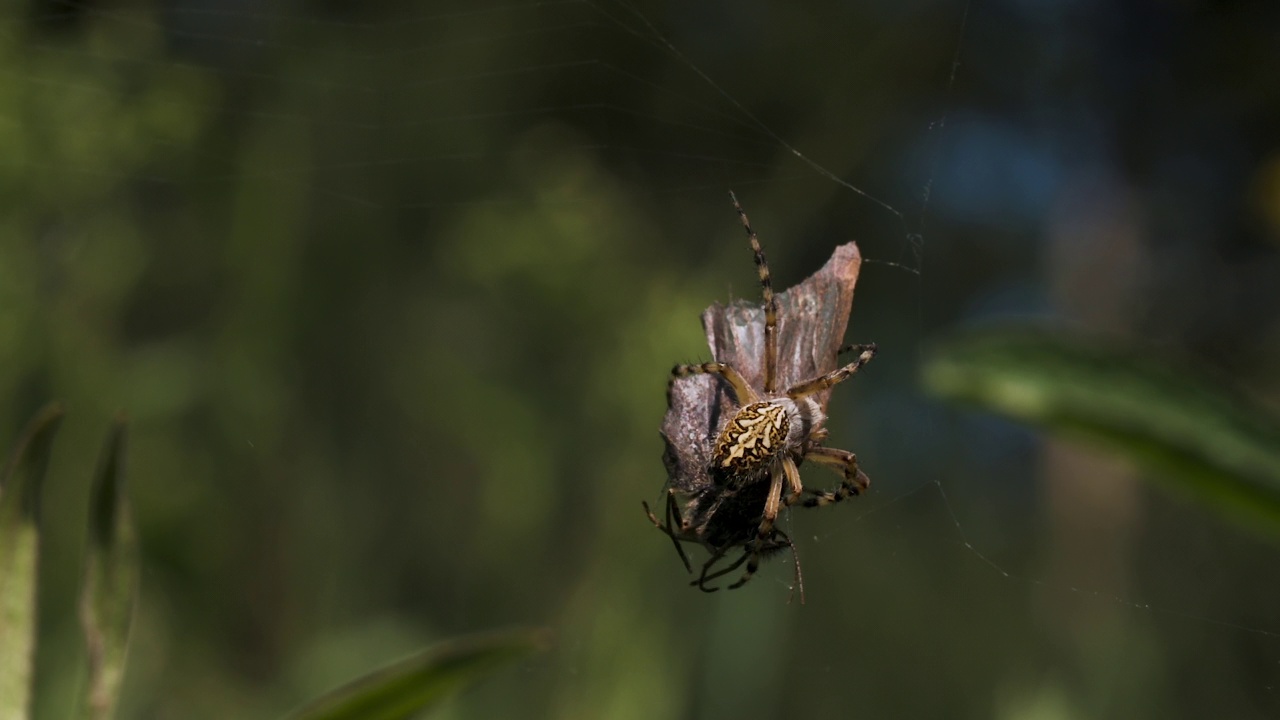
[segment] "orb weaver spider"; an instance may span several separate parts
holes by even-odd
[[[855,374],[878,353],[876,344],[846,346],[835,352],[822,346],[843,334],[860,256],[852,243],[837,250],[833,263],[847,247],[853,274],[843,279],[848,294],[843,314],[834,310],[829,326],[820,328],[822,311],[812,297],[791,317],[786,367],[779,367],[779,305],[773,291],[768,265],[758,238],[737,198],[729,193],[753,250],[763,297],[763,340],[760,360],[730,351],[731,361],[674,366],[668,385],[669,418],[686,395],[677,396],[677,384],[701,376],[714,376],[728,391],[727,413],[710,401],[685,402],[683,426],[673,433],[664,422],[669,479],[664,523],[643,503],[648,520],[671,539],[688,572],[694,572],[682,543],[701,545],[711,554],[691,584],[708,593],[719,588],[706,585],[746,564],[744,574],[728,588],[738,589],[752,578],[764,558],[789,549],[795,565],[795,587],[804,601],[803,579],[794,543],[776,523],[780,509],[793,506],[816,507],[837,503],[866,491],[870,483],[851,452],[821,445],[827,437],[825,399],[831,388]],[[807,460],[839,472],[843,480],[833,492],[803,487],[798,467]],[[854,361],[829,371],[798,375],[807,370],[834,366],[840,353],[856,352]],[[703,315],[711,339],[716,306]],[[738,547],[743,553],[727,566],[717,568]],[[805,377],[785,385],[779,381],[784,372],[790,377]],[[717,359],[723,355],[711,340]],[[759,375],[758,384],[747,379]]]

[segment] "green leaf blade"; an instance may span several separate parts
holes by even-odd
[[[88,664],[88,684],[83,716],[97,720],[107,720],[113,716],[123,678],[139,585],[140,567],[137,539],[126,494],[125,455],[127,421],[121,416],[113,424],[104,448],[92,483],[85,568],[80,600],[80,618],[86,641]]]
[[[1236,520],[1280,534],[1280,419],[1224,383],[1217,383],[1196,374],[1181,372],[1160,361],[1117,350],[1092,338],[1031,328],[1003,328],[970,333],[938,349],[925,364],[925,384],[935,395],[955,402],[974,405],[1021,422],[1101,444],[1144,465],[1159,485],[1194,498]]]
[[[9,460],[0,473],[0,720],[16,720],[27,717],[29,711],[37,613],[40,492],[48,465],[53,441],[63,416],[62,407],[55,403],[45,407],[28,423]]]
[[[431,707],[500,666],[547,646],[547,635],[544,631],[518,630],[456,639],[437,645],[357,679],[327,694],[289,715],[289,720],[402,720]]]

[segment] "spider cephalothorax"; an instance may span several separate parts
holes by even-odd
[[[858,468],[854,453],[821,446],[826,437],[824,392],[854,374],[877,353],[875,344],[850,346],[840,350],[858,354],[850,364],[794,382],[779,390],[778,307],[763,250],[741,206],[732,198],[754,251],[764,302],[762,376],[757,387],[728,361],[676,366],[672,371],[669,404],[678,380],[699,375],[715,375],[727,385],[732,396],[731,410],[714,428],[713,440],[705,452],[681,452],[667,436],[669,471],[681,454],[700,457],[701,466],[674,470],[668,489],[665,523],[658,520],[645,503],[646,513],[658,528],[671,537],[687,569],[693,571],[681,543],[701,544],[712,554],[693,583],[707,592],[717,589],[705,584],[747,563],[746,572],[731,588],[739,587],[752,577],[761,559],[785,549],[796,551],[788,535],[774,525],[780,508],[798,503],[811,508],[838,502],[864,491],[870,482]],[[803,488],[798,468],[805,460],[823,464],[841,473],[844,481],[833,491],[819,491]],[[726,567],[714,569],[734,548],[743,548],[743,555]],[[703,439],[696,431],[683,435],[683,440],[701,447]],[[827,350],[832,356],[822,361],[829,367],[836,365],[835,350]],[[797,558],[796,579],[803,601],[803,590]],[[706,408],[707,418],[716,417],[711,408]]]

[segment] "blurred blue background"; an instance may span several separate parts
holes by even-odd
[[[958,2],[668,3],[585,0],[471,3],[23,0],[0,18],[0,429],[8,439],[44,400],[62,398],[70,409],[48,485],[38,717],[65,717],[80,670],[74,605],[87,481],[110,417],[121,408],[131,415],[130,483],[145,554],[143,595],[122,716],[158,718],[270,717],[348,677],[433,640],[507,624],[548,624],[556,647],[453,701],[439,717],[655,718],[668,717],[1264,718],[1280,716],[1280,555],[1274,545],[1149,489],[1121,462],[990,418],[953,412],[922,396],[916,370],[930,343],[962,325],[1031,314],[1109,334],[1222,375],[1270,404],[1280,395],[1280,81],[1280,6],[1273,2]],[[678,560],[639,509],[662,496],[660,422],[669,367],[708,357],[697,316],[708,303],[757,294],[749,251],[726,195],[735,189],[761,236],[779,288],[800,281],[850,238],[866,256],[847,340],[880,343],[879,359],[833,397],[831,445],[856,450],[874,488],[855,502],[786,519],[803,558],[809,604],[786,606],[791,568],[777,561],[743,590],[707,596],[690,589]]]

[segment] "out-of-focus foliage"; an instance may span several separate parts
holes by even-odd
[[[129,412],[129,485],[142,577],[119,708],[120,717],[275,717],[382,663],[438,641],[501,625],[551,626],[557,644],[436,709],[440,717],[1138,717],[1274,717],[1279,714],[1276,547],[1158,494],[1116,492],[1132,509],[1102,549],[1095,506],[1067,524],[1045,441],[1008,422],[951,413],[918,392],[919,349],[959,324],[994,315],[1056,313],[1172,347],[1228,373],[1267,402],[1279,392],[1280,102],[1275,10],[1267,3],[818,2],[814,3],[489,2],[243,3],[27,0],[0,10],[0,437],[11,438],[48,397],[70,407],[44,491],[35,717],[67,718],[83,688],[78,602],[90,477],[107,416]],[[779,290],[798,281],[851,238],[865,255],[847,340],[879,343],[881,355],[832,397],[831,445],[856,450],[873,490],[855,501],[786,518],[804,564],[808,604],[785,606],[790,567],[775,561],[742,591],[698,594],[638,503],[662,497],[660,422],[671,364],[708,359],[697,315],[711,302],[757,295],[752,259],[726,195],[736,190],[762,239]],[[893,207],[887,210],[810,167],[796,151]],[[806,484],[838,481],[806,466]]]
[[[1040,328],[1001,328],[975,332],[949,341],[934,351],[924,369],[926,383],[941,397],[978,406],[1027,423],[1092,440],[1148,466],[1151,478],[1178,490],[1189,491],[1201,501],[1241,519],[1280,534],[1280,420],[1230,388],[1111,347],[1099,339]]]
[[[109,720],[113,717],[125,671],[130,632],[136,607],[139,581],[139,553],[126,486],[126,457],[127,421],[120,416],[111,427],[91,488],[84,579],[80,600],[80,617],[85,636],[88,665],[85,716],[94,720]]]
[[[47,405],[29,422],[7,464],[0,473],[0,678],[0,716],[8,720],[24,720],[32,716],[30,698],[36,654],[48,654],[48,650],[40,646],[38,629],[41,565],[39,561],[41,501],[44,477],[52,457],[52,441],[64,417],[60,403]],[[89,517],[89,543],[80,608],[90,664],[86,692],[77,717],[111,720],[118,696],[136,596],[139,559],[124,489],[124,457],[125,421],[121,419],[113,426],[94,477]],[[70,664],[69,659],[60,658],[64,667]]]
[[[289,715],[289,720],[399,720],[411,717],[433,707],[462,687],[474,681],[494,667],[523,656],[546,644],[545,632],[509,631],[482,636],[451,640],[378,670],[324,696]]]
[[[0,718],[23,718],[29,709],[36,634],[37,581],[37,562],[39,554],[39,524],[40,496],[49,461],[50,447],[62,419],[62,408],[51,404],[36,415],[27,426],[0,472]]]
[[[86,565],[79,606],[88,660],[86,694],[80,709],[84,717],[99,720],[113,719],[124,672],[138,588],[139,563],[137,542],[125,489],[126,420],[118,417],[109,434],[91,489]],[[30,694],[37,628],[39,509],[41,485],[50,459],[52,439],[63,418],[60,404],[46,406],[28,425],[0,477],[0,545],[0,666],[5,680],[0,686],[0,718],[19,720],[30,717]],[[411,717],[435,705],[495,667],[546,645],[546,632],[510,631],[449,641],[371,673],[330,692],[288,716],[297,720],[396,720]]]

